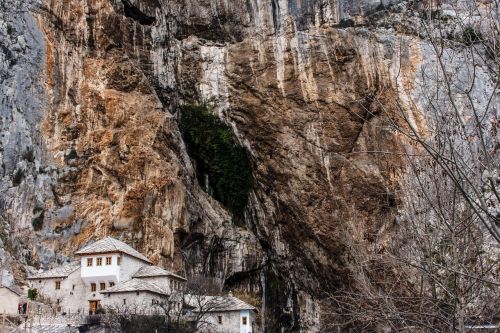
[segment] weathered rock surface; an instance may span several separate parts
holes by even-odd
[[[52,265],[89,240],[110,234],[121,236],[158,263],[187,274],[201,273],[224,278],[228,288],[239,287],[262,295],[263,325],[270,332],[319,332],[319,301],[325,293],[349,283],[349,265],[356,252],[383,251],[385,242],[397,228],[398,204],[398,181],[405,162],[396,154],[375,154],[371,152],[399,152],[405,141],[387,126],[388,117],[398,117],[399,106],[408,107],[417,128],[423,126],[418,107],[421,85],[421,70],[434,61],[426,56],[426,45],[418,37],[399,33],[392,28],[345,27],[369,22],[369,15],[396,1],[340,0],[311,1],[119,0],[46,1],[16,15],[16,21],[7,12],[0,18],[2,49],[0,61],[1,88],[0,217],[4,258],[13,256],[25,265]],[[246,213],[246,228],[233,225],[228,212],[199,188],[176,122],[177,107],[184,103],[207,103],[234,131],[236,137],[247,150],[252,163],[255,182]],[[32,220],[40,216],[44,224],[34,232]],[[23,267],[11,266],[18,279],[23,279]]]

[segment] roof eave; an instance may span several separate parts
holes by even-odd
[[[59,278],[61,279],[66,278],[70,275],[65,275],[67,276],[57,276],[35,277],[37,276],[31,277],[27,277],[28,280],[33,280],[50,279]]]
[[[127,255],[128,256],[132,257],[147,263],[149,264],[153,264],[149,259],[139,258],[141,257],[131,255],[131,254],[125,252],[120,250],[116,250],[112,251],[104,251],[83,253],[79,252],[75,252],[75,255],[78,256],[94,255],[101,254],[114,254],[118,253]]]
[[[161,293],[149,290],[139,289],[141,290],[117,291],[100,291],[101,294],[108,294],[117,293],[115,294],[122,293],[127,293],[144,292],[148,292],[163,296],[168,296],[168,294],[166,293]]]

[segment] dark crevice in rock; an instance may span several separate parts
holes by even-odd
[[[277,34],[279,29],[279,5],[276,0],[272,0],[271,2],[272,10],[272,15],[274,30],[275,34]]]
[[[226,290],[230,290],[235,286],[239,286],[237,285],[243,283],[255,276],[259,277],[259,276],[261,272],[265,265],[261,265],[257,267],[249,270],[235,272],[224,280],[224,287]]]
[[[122,0],[122,1],[124,8],[124,14],[125,16],[130,18],[143,25],[152,25],[155,21],[156,23],[156,18],[152,16],[150,16],[144,13],[138,8],[132,4],[129,0]]]

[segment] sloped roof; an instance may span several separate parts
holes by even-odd
[[[152,263],[149,259],[125,243],[111,237],[107,237],[102,239],[88,245],[75,252],[76,255],[96,254],[103,253],[111,253],[118,252],[126,254],[144,261],[148,263]]]
[[[19,296],[20,296],[24,293],[23,292],[20,288],[15,285],[6,285],[0,284],[0,288],[5,288],[9,290]]]
[[[57,278],[64,278],[68,276],[75,271],[80,268],[80,262],[72,262],[46,271],[40,272],[28,277],[28,279],[36,279]]]
[[[168,295],[167,292],[155,284],[142,279],[137,279],[134,278],[118,284],[113,287],[100,292],[104,294],[107,293],[121,293],[128,292],[147,291],[162,295]]]
[[[219,312],[236,311],[247,310],[258,311],[255,307],[247,303],[236,297],[232,296],[210,296],[186,295],[185,299],[186,303],[194,308],[193,312]]]
[[[168,276],[173,277],[182,280],[186,281],[186,278],[183,277],[166,270],[160,267],[156,266],[142,266],[133,276],[133,278],[145,278],[149,277]]]

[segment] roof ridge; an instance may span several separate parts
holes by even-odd
[[[148,291],[160,294],[166,295],[167,291],[162,288],[154,283],[141,279],[131,278],[131,279],[121,282],[111,288],[100,292],[103,293],[110,293],[125,292],[144,291]]]
[[[97,240],[81,248],[75,252],[75,255],[95,254],[104,253],[117,252],[124,253],[128,255],[136,258],[146,262],[150,264],[152,263],[147,257],[125,242],[109,236]]]
[[[186,280],[187,279],[163,267],[161,267],[157,265],[150,265],[148,266],[143,266],[138,269],[134,274],[132,277],[135,278],[156,277],[154,276],[169,276],[184,280]]]
[[[35,273],[27,278],[29,279],[40,279],[45,278],[62,277],[66,277],[74,272],[80,268],[80,261],[73,261],[71,262],[67,262],[59,266],[54,267],[47,270],[43,270]]]

